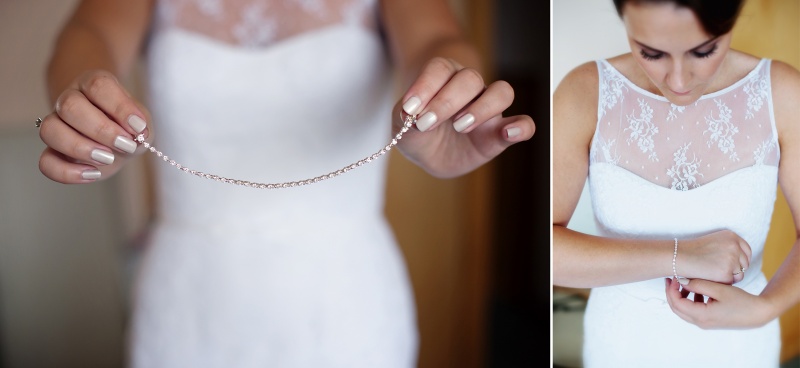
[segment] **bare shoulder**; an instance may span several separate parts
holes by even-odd
[[[771,63],[770,74],[774,114],[776,126],[779,131],[779,137],[795,136],[800,133],[800,104],[800,72],[796,68],[782,61],[774,60]]]
[[[595,61],[589,61],[578,66],[571,70],[562,80],[554,93],[554,97],[559,94],[566,94],[571,95],[575,93],[579,93],[585,91],[587,86],[588,87],[592,86],[597,87],[599,77],[598,76],[597,65]]]
[[[577,66],[566,75],[559,84],[553,94],[553,124],[554,132],[563,129],[569,130],[571,135],[583,131],[593,131],[597,109],[599,76],[597,64],[594,60]]]
[[[771,81],[773,93],[773,98],[777,103],[779,99],[785,99],[796,104],[798,95],[800,92],[800,72],[794,67],[782,61],[776,60],[771,60]]]

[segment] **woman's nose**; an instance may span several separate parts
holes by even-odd
[[[690,74],[688,69],[681,61],[677,61],[672,64],[672,69],[668,72],[667,77],[667,84],[670,89],[674,92],[679,93],[683,93],[688,92],[688,87],[690,78]]]

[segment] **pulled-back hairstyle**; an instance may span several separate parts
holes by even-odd
[[[684,7],[692,10],[699,20],[706,32],[715,37],[729,32],[733,28],[745,0],[613,0],[616,9],[619,16],[622,17],[623,8],[626,3],[672,3],[680,7]]]

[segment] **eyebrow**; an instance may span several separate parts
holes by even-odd
[[[690,51],[694,51],[707,45],[719,39],[719,36],[710,39],[690,49]],[[653,51],[666,54],[667,52],[657,49],[640,42],[636,40],[633,41],[640,46],[640,47],[648,49],[652,51]]]

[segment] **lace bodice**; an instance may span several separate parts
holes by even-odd
[[[764,247],[777,194],[779,149],[772,109],[769,59],[764,59],[742,79],[722,90],[702,96],[697,102],[686,106],[675,106],[664,98],[637,87],[606,61],[598,61],[599,80],[598,121],[590,152],[589,189],[598,235],[611,238],[659,240],[661,245],[671,247],[673,237],[681,241],[725,229],[735,232],[747,242],[752,253],[744,279],[733,285],[753,295],[759,295],[768,283],[762,269]],[[677,340],[684,342],[695,366],[776,367],[781,343],[777,318],[761,328],[738,330],[704,330],[683,320],[672,311],[665,297],[664,278],[673,277],[668,270],[664,275],[648,280],[593,288],[584,317],[583,362],[586,367],[604,366],[671,367],[676,365],[675,359],[655,360],[663,346]],[[675,272],[682,276],[682,266],[678,261]]]
[[[666,98],[650,93],[635,85],[605,60],[597,61],[599,76],[598,122],[590,153],[590,163],[608,163],[625,169],[656,185],[682,191],[694,189],[742,168],[758,165],[778,166],[779,148],[772,110],[769,59],[763,59],[748,75],[725,89],[703,96],[693,104],[686,106],[673,105]]]
[[[241,46],[259,48],[268,46],[278,41],[312,30],[335,24],[349,24],[372,28],[376,27],[376,8],[374,0],[160,0],[157,13],[156,27],[176,27],[207,36],[225,43]]]

